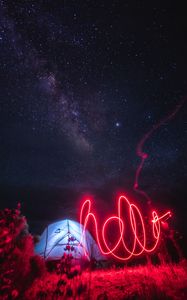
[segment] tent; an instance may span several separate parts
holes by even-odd
[[[49,225],[44,231],[40,238],[40,241],[36,244],[35,248],[35,252],[42,257],[47,260],[59,260],[63,257],[64,253],[69,254],[71,253],[75,260],[80,260],[84,259],[89,260],[93,259],[97,261],[103,260],[104,258],[100,251],[98,246],[95,241],[92,237],[88,230],[85,231],[84,238],[81,240],[83,230],[83,226],[77,222],[70,220],[66,219],[66,220],[59,221]]]

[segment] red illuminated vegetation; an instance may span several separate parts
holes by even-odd
[[[34,254],[34,238],[28,233],[28,226],[25,219],[21,214],[19,209],[12,210],[6,209],[0,212],[0,261],[1,265],[0,282],[0,300],[17,299],[25,300],[44,299],[107,299],[175,299],[186,300],[187,290],[187,264],[185,260],[181,260],[176,264],[172,263],[171,258],[168,253],[158,256],[156,266],[153,260],[149,260],[148,264],[139,266],[137,265],[130,266],[109,261],[95,266],[95,270],[92,269],[94,263],[83,270],[78,267],[74,267],[70,265],[65,265],[63,261],[56,266],[53,270],[48,268],[45,264],[44,260]],[[162,241],[160,241],[160,247],[163,248]],[[154,217],[155,222],[159,219]]]

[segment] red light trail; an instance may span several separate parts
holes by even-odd
[[[160,240],[161,228],[161,223],[163,223],[171,216],[171,212],[169,211],[159,217],[156,211],[152,211],[152,218],[147,226],[145,226],[144,219],[138,206],[131,202],[124,196],[120,196],[118,200],[117,215],[113,215],[106,219],[101,228],[101,230],[99,230],[97,218],[92,209],[92,204],[90,200],[86,200],[81,207],[80,216],[80,222],[83,226],[83,229],[81,241],[85,238],[85,231],[88,226],[88,222],[91,220],[94,226],[96,240],[101,251],[105,255],[110,255],[122,261],[127,261],[132,257],[141,255],[143,253],[152,253],[156,248]],[[186,96],[167,116],[163,118],[150,129],[143,137],[138,144],[137,149],[137,154],[141,159],[135,174],[134,186],[134,190],[143,195],[147,200],[150,205],[151,200],[147,193],[139,188],[139,178],[146,159],[148,158],[148,154],[143,151],[144,143],[152,136],[154,132],[164,124],[173,118],[183,106],[187,99]],[[109,233],[109,225],[116,223],[118,226],[118,235],[112,246],[111,240],[107,242],[107,233]],[[126,205],[127,214],[125,216],[122,210],[122,202]],[[127,228],[130,228],[131,236],[127,236]],[[150,232],[152,232],[152,237],[150,240]],[[129,246],[129,240],[131,240],[131,246]]]
[[[146,192],[139,188],[139,178],[146,159],[148,158],[148,154],[143,151],[144,144],[145,144],[148,139],[152,136],[154,132],[167,122],[174,118],[175,116],[183,106],[187,100],[187,97],[184,97],[175,107],[169,114],[161,119],[158,123],[154,124],[152,128],[146,133],[140,141],[137,146],[136,152],[137,154],[140,158],[141,159],[136,171],[134,185],[134,190],[139,193],[143,195],[148,201],[149,204],[151,200],[150,198],[147,194]]]
[[[111,255],[117,259],[124,261],[128,261],[131,257],[140,255],[143,253],[150,253],[154,251],[159,243],[161,222],[166,220],[171,216],[171,212],[169,211],[164,214],[159,216],[156,211],[152,211],[152,218],[150,221],[150,225],[152,228],[152,246],[147,246],[147,231],[144,222],[142,214],[138,207],[133,203],[132,203],[124,196],[120,196],[118,200],[118,210],[117,215],[113,215],[107,219],[105,221],[102,226],[102,230],[99,232],[98,225],[98,221],[95,214],[92,210],[92,204],[90,200],[86,200],[83,204],[81,208],[80,215],[80,222],[83,226],[82,238],[81,241],[85,238],[85,231],[87,227],[90,220],[92,220],[94,227],[95,232],[96,240],[101,251],[105,255]],[[118,224],[118,237],[116,237],[116,240],[112,246],[110,241],[108,242],[106,237],[109,224],[114,222]],[[125,228],[130,227],[131,231],[132,246],[130,247],[126,241],[129,240],[129,236],[126,236]],[[128,215],[124,216],[122,209],[122,201],[126,206]],[[118,253],[121,248],[124,255]],[[123,220],[127,216],[128,223]]]

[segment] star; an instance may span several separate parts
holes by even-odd
[[[120,1],[114,1],[114,6],[110,6],[106,0],[96,6],[93,1],[84,1],[84,6],[75,1],[61,1],[67,4],[62,6],[57,3],[53,5],[41,4],[38,0],[34,5],[27,1],[0,1],[0,43],[2,50],[0,54],[1,95],[0,106],[0,138],[1,142],[0,153],[0,186],[21,187],[30,186],[34,188],[45,187],[76,189],[82,192],[86,190],[96,192],[101,187],[107,191],[114,184],[113,192],[120,188],[131,189],[136,168],[139,161],[136,152],[137,144],[146,138],[146,143],[142,147],[142,151],[149,154],[140,178],[141,184],[150,192],[160,190],[159,178],[168,192],[181,189],[180,196],[186,194],[186,187],[184,183],[186,176],[185,106],[174,116],[150,136],[145,134],[155,128],[155,124],[172,110],[178,110],[178,102],[186,93],[186,75],[187,53],[186,32],[186,14],[175,15],[171,8],[164,12],[158,5],[138,6],[139,13],[137,18],[136,7],[125,5]],[[36,197],[35,201],[39,203],[42,211],[44,201]],[[176,206],[179,198],[178,194],[170,196],[177,199]],[[60,203],[70,200],[65,196]],[[4,196],[0,192],[1,200]]]
[[[119,128],[121,125],[121,123],[120,122],[116,122],[115,125],[115,127]]]

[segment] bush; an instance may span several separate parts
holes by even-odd
[[[24,291],[32,282],[36,276],[41,276],[41,274],[44,270],[44,262],[42,266],[41,259],[34,256],[34,247],[33,240],[32,236],[28,233],[28,226],[25,217],[21,215],[20,208],[16,209],[5,209],[0,212],[0,265],[1,263],[0,282],[1,290],[0,294],[0,298],[4,300],[9,299],[13,299],[20,298]]]

